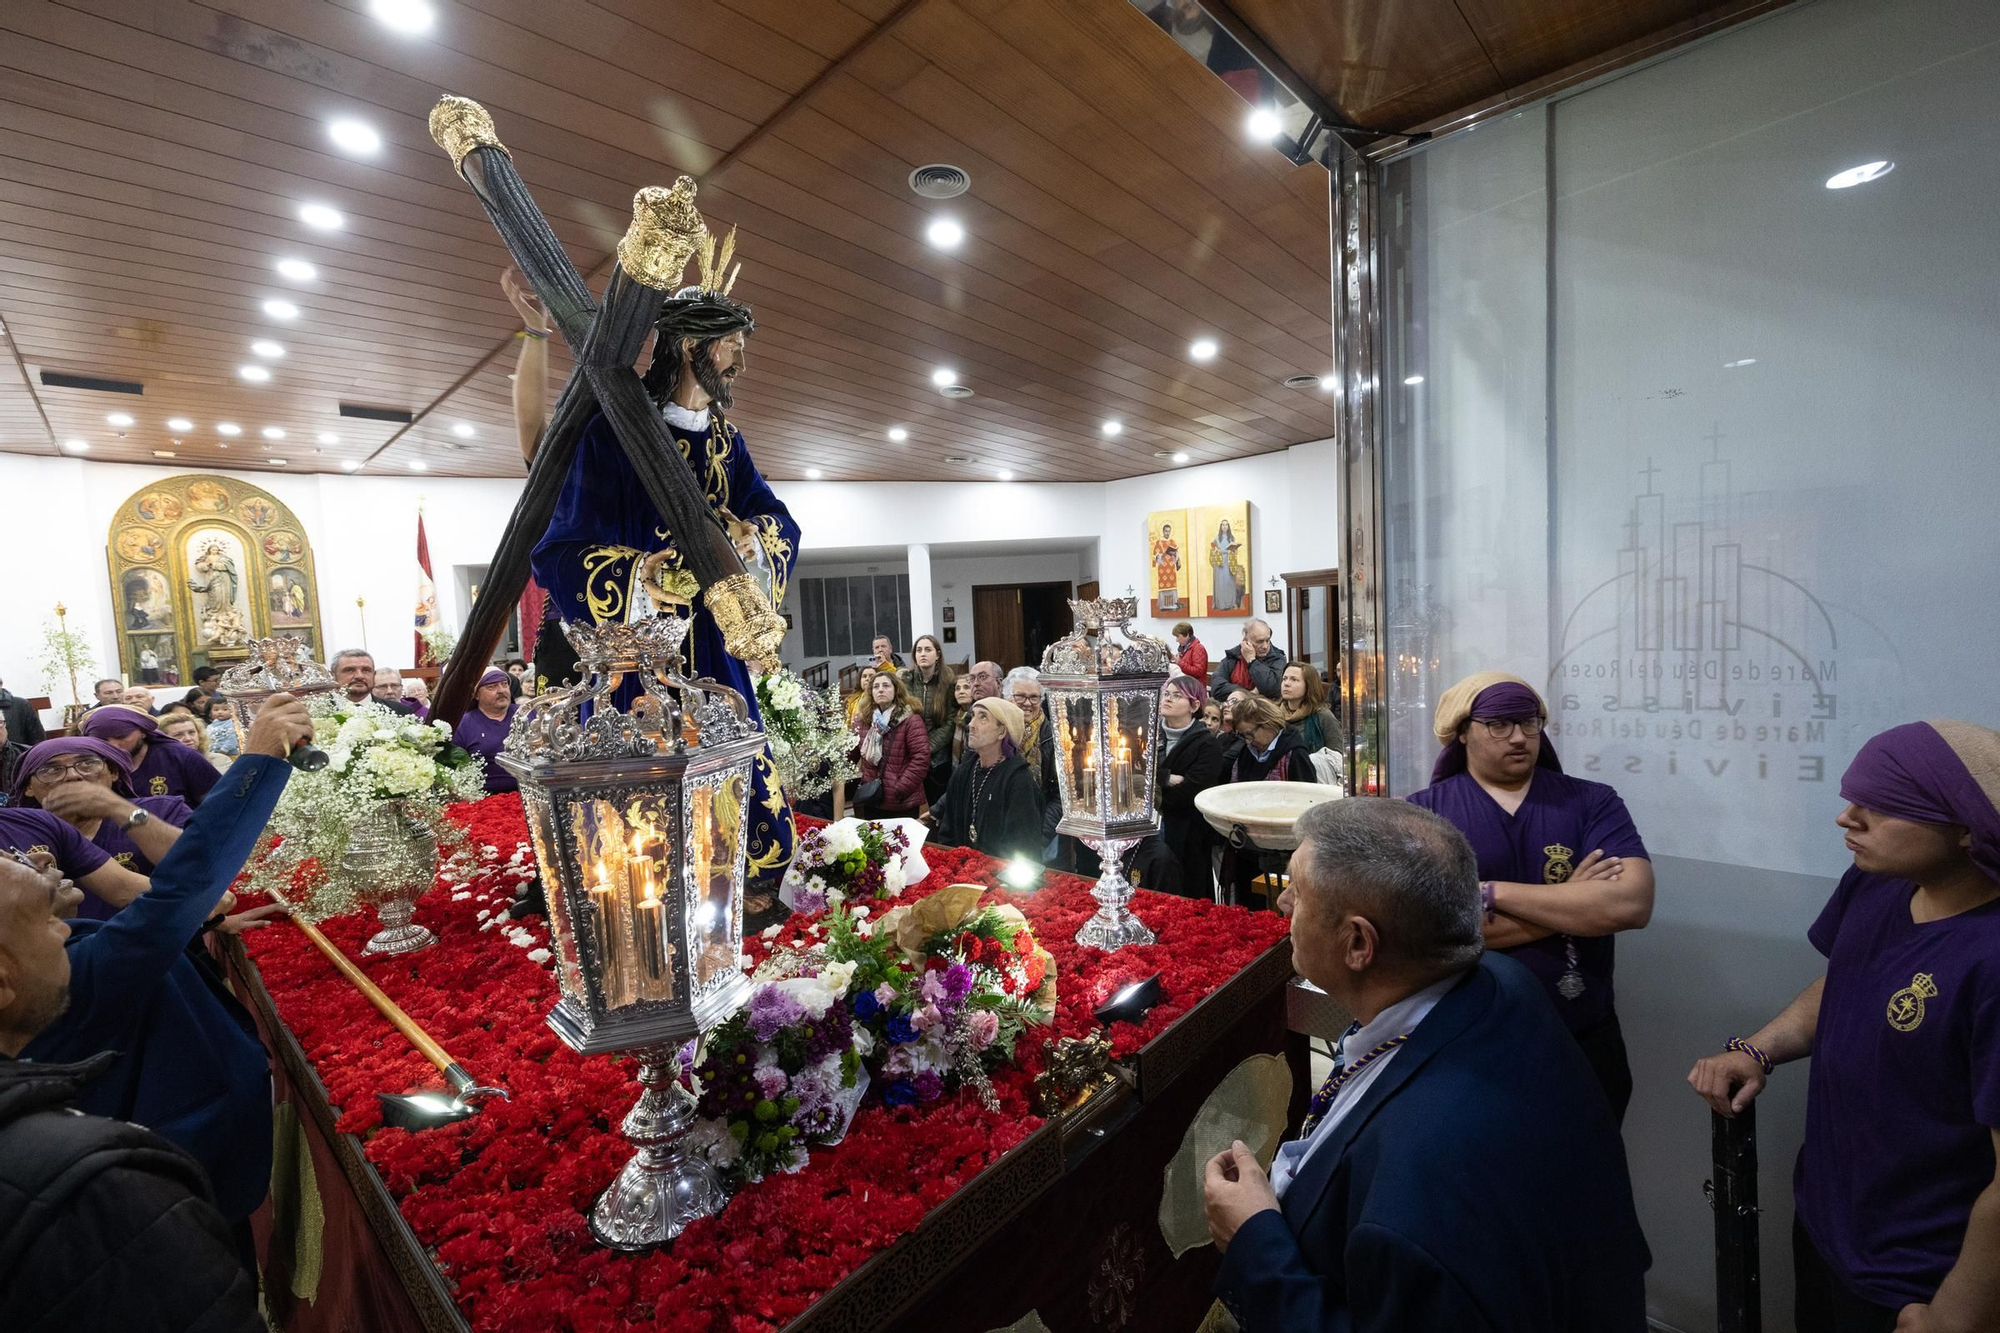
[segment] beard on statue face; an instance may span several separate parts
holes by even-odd
[[[733,382],[745,367],[746,361],[740,333],[711,341],[695,346],[691,359],[696,381],[716,405],[725,410],[733,408]]]

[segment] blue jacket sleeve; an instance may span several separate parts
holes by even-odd
[[[254,848],[286,784],[290,769],[284,760],[248,754],[237,761],[184,828],[181,837],[152,873],[151,888],[101,927],[76,939],[70,946],[74,1031],[87,1031],[101,1019],[124,1024],[133,996],[146,994],[160,982],[213,911]]]
[[[1247,1333],[1332,1333],[1355,1328],[1336,1285],[1323,1279],[1309,1264],[1283,1215],[1274,1209],[1253,1214],[1236,1232],[1223,1256],[1214,1291]]]

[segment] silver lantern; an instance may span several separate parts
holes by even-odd
[[[1054,729],[1054,754],[1063,813],[1057,832],[1074,836],[1099,853],[1102,871],[1091,893],[1100,906],[1074,937],[1079,944],[1110,950],[1129,944],[1152,944],[1155,936],[1128,908],[1134,892],[1120,865],[1122,854],[1160,829],[1154,796],[1161,691],[1173,658],[1165,642],[1128,629],[1137,607],[1133,599],[1071,600],[1076,630],[1045,650],[1041,672],[1045,710]]]
[[[563,626],[580,659],[580,683],[542,695],[520,706],[498,762],[519,780],[531,840],[545,885],[561,996],[547,1021],[578,1053],[635,1052],[642,1094],[621,1127],[638,1151],[594,1205],[589,1225],[601,1244],[637,1251],[670,1241],[695,1219],[717,1211],[727,1196],[713,1167],[678,1143],[694,1116],[694,1100],[676,1079],[676,1048],[722,1021],[747,1001],[752,986],[740,967],[748,806],[753,765],[766,742],[735,690],[680,674],[680,649],[689,621],[671,616],[631,624]],[[628,709],[613,699],[627,680],[640,688]]]

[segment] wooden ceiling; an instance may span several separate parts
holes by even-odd
[[[358,0],[8,0],[0,11],[0,450],[48,454],[77,439],[94,459],[201,466],[399,474],[520,475],[508,396],[519,323],[497,287],[506,252],[424,127],[433,100],[447,90],[483,101],[572,260],[600,287],[636,187],[696,175],[710,225],[739,224],[740,283],[760,322],[734,411],[767,475],[843,479],[1108,479],[1168,468],[1156,452],[1185,451],[1195,463],[1265,452],[1334,433],[1331,400],[1280,381],[1328,368],[1327,176],[1244,140],[1242,102],[1124,0],[429,0],[436,23],[420,36],[391,31]],[[942,205],[912,194],[910,169],[939,161],[970,172],[971,192]],[[327,126],[340,116],[368,122],[384,142],[367,158],[334,147]],[[138,397],[42,385],[43,370],[142,382]],[[949,254],[925,244],[925,224],[942,214],[963,222],[968,238]],[[340,403],[409,410],[409,426],[340,417]],[[322,202],[344,215],[338,231],[303,226],[299,205]],[[946,365],[976,396],[947,401],[930,381]],[[273,269],[283,257],[310,261],[318,277],[292,283]],[[1213,362],[1190,360],[1198,336],[1221,344]],[[263,313],[272,298],[300,307],[290,322]],[[255,340],[280,342],[283,358],[260,363]],[[268,366],[268,384],[239,378],[244,364]],[[569,369],[558,348],[550,394]]]
[[[1247,31],[1348,124],[1385,132],[1440,128],[1467,114],[1537,97],[1789,3],[1787,0],[1465,0],[1200,0],[1202,7],[1233,32]]]

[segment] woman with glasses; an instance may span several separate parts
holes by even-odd
[[[1567,776],[1546,736],[1547,709],[1529,684],[1505,673],[1481,672],[1463,680],[1440,696],[1433,729],[1442,746],[1429,786],[1407,798],[1448,820],[1465,835],[1478,857],[1487,947],[1508,953],[1534,972],[1587,1057],[1621,1121],[1633,1087],[1613,998],[1614,934],[1646,926],[1653,906],[1654,878],[1647,851],[1622,800],[1611,786]]]
[[[29,750],[18,767],[9,805],[0,809],[0,847],[51,854],[62,873],[86,891],[79,918],[105,920],[148,889],[151,869],[179,837],[179,827],[192,812],[178,797],[128,800],[131,759],[121,748],[87,736],[47,740]]]

